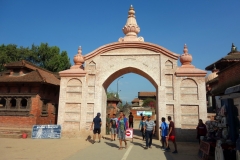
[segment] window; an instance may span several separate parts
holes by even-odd
[[[20,105],[20,109],[26,109],[27,107],[27,100],[26,99],[22,99]]]
[[[16,107],[16,99],[12,98],[10,101],[10,107],[11,109],[15,109]]]
[[[31,96],[23,96],[15,95],[17,96],[13,96],[9,97],[5,96],[0,97],[0,116],[29,116],[30,114],[30,110],[31,106],[30,106],[32,102],[31,101]]]
[[[20,69],[13,69],[13,75],[16,76],[20,75]]]
[[[42,108],[42,116],[48,116],[48,111],[47,102],[43,101]]]
[[[4,109],[6,106],[6,100],[3,98],[1,98],[0,101],[0,109]]]

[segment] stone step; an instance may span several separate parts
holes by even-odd
[[[22,138],[22,135],[23,133],[27,133],[28,136],[26,137],[30,138],[31,136],[31,132],[33,132],[29,129],[12,128],[0,128],[0,138]]]
[[[22,134],[0,134],[0,138],[8,138],[17,139],[22,138]]]

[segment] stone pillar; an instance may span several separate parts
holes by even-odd
[[[16,109],[18,109],[18,111],[21,107],[21,98],[16,98]]]
[[[178,121],[176,123],[176,127],[178,131],[178,135],[177,135],[180,140],[187,141],[195,141],[196,131],[195,129],[198,123],[199,118],[206,120],[207,118],[206,93],[205,81],[206,71],[201,70],[196,68],[191,64],[192,60],[192,56],[188,52],[187,47],[185,43],[183,53],[180,57],[180,62],[182,63],[181,67],[178,67],[175,73],[178,82],[176,88],[179,92],[178,94],[179,96],[177,102],[178,102],[177,107],[179,109],[175,109],[175,114]]]
[[[81,47],[79,47],[77,56],[75,54],[74,61],[75,65],[73,65],[70,69],[60,72],[59,73],[61,78],[60,85],[59,105],[58,112],[58,119],[57,124],[61,125],[62,127],[62,137],[76,138],[82,136],[82,135],[86,129],[85,126],[87,115],[86,108],[87,110],[86,101],[87,97],[86,76],[86,72],[85,72],[83,67],[84,59],[82,55],[81,54]]]

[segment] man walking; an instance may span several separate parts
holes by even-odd
[[[96,135],[97,132],[98,134],[99,144],[101,140],[101,134],[100,136],[101,131],[101,127],[102,123],[100,116],[102,115],[99,113],[97,113],[97,115],[93,120],[90,130],[92,130],[93,129],[93,134],[94,134],[93,137],[93,145],[95,143]],[[93,128],[93,124],[94,126],[94,130]]]
[[[161,137],[162,149],[166,149],[164,147],[164,143],[166,143],[166,148],[168,145],[166,142],[166,137],[168,134],[168,125],[165,121],[165,119],[166,118],[162,117],[162,122],[160,126],[161,132]]]
[[[169,140],[171,140],[172,141],[174,145],[175,151],[171,153],[178,153],[177,148],[176,142],[175,139],[175,128],[174,123],[171,119],[171,116],[168,116],[168,121],[170,122],[169,127],[169,132],[167,136],[166,137],[167,148],[166,149],[167,151],[170,150],[169,145]]]
[[[147,120],[145,123],[144,131],[145,131],[146,146],[145,149],[152,148],[151,146],[152,144],[152,139],[153,135],[155,132],[155,125],[154,121],[151,121],[151,117],[152,116],[148,115]]]
[[[129,128],[133,128],[134,116],[133,117],[132,112],[130,112],[129,119]]]
[[[122,141],[126,142],[125,143],[125,148],[127,148],[127,144],[125,136],[127,127],[128,127],[127,124],[127,117],[126,119],[123,115],[123,111],[120,111],[120,115],[117,127],[118,131],[118,135],[120,146],[119,145],[119,150],[122,150]]]

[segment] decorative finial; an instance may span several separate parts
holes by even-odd
[[[183,52],[184,52],[180,57],[180,61],[182,65],[191,65],[192,60],[192,56],[188,53],[187,45],[185,43],[184,46]]]
[[[140,31],[140,29],[135,18],[135,11],[132,5],[131,4],[128,12],[128,18],[126,24],[123,29],[122,28],[124,35],[125,33],[125,37],[124,38],[120,38],[119,40],[120,42],[127,41],[144,41],[143,37],[137,37],[137,35]]]
[[[184,54],[188,54],[188,49],[186,44],[184,44],[184,51],[183,49]]]
[[[216,68],[216,64],[214,62],[214,67],[212,71],[213,73],[218,71]]]
[[[75,64],[75,65],[70,68],[82,68],[83,70],[83,65],[84,61],[85,61],[83,56],[82,55],[82,49],[80,45],[78,48],[78,53],[74,56],[73,60]]]
[[[81,54],[82,53],[82,49],[80,45],[78,48],[78,54]]]
[[[234,43],[232,43],[231,52],[235,52],[236,51],[236,47],[235,47]]]

